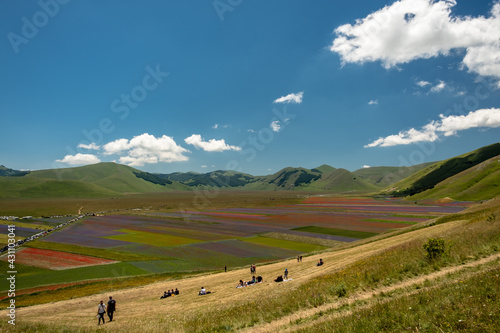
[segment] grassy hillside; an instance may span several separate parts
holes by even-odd
[[[353,172],[357,176],[370,183],[371,184],[383,187],[389,186],[417,172],[422,169],[431,165],[436,162],[431,162],[412,166],[408,167],[389,167],[385,166],[365,168],[359,169]]]
[[[0,197],[6,198],[25,197],[29,198],[44,197],[100,197],[117,196],[127,193],[137,193],[156,192],[177,189],[185,190],[189,187],[176,183],[162,185],[152,182],[156,178],[151,175],[130,167],[113,163],[101,163],[80,167],[33,171],[22,177],[0,177]],[[150,175],[151,179],[145,175]]]
[[[400,181],[393,185],[392,194],[396,196],[411,196],[432,188],[444,180],[500,154],[500,143],[496,143],[488,146],[483,147],[471,152],[443,161],[431,165]]]
[[[445,197],[449,197],[458,200],[476,201],[489,199],[496,196],[500,191],[500,155],[499,155],[477,165],[453,176],[439,183],[433,188],[412,196],[412,199],[418,200],[427,199],[437,199]]]

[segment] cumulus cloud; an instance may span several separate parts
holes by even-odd
[[[371,100],[367,103],[370,105],[378,105],[378,100]]]
[[[471,112],[466,115],[454,115],[448,116],[440,115],[440,120],[433,121],[427,124],[420,129],[412,128],[384,138],[380,138],[365,146],[365,148],[374,147],[384,147],[400,145],[404,145],[421,142],[433,142],[444,136],[449,136],[457,134],[457,132],[473,128],[493,128],[500,127],[500,109],[493,108],[489,109],[481,109]]]
[[[430,89],[430,92],[435,93],[439,92],[446,88],[446,83],[444,81],[440,80],[439,79],[439,83],[434,86]]]
[[[281,123],[277,120],[271,122],[270,126],[272,130],[272,131],[277,132],[279,132],[281,129]]]
[[[127,154],[119,158],[119,162],[125,164],[132,166],[142,166],[145,164],[153,164],[161,162],[168,163],[182,161],[187,161],[188,157],[182,154],[190,151],[176,144],[172,137],[164,135],[161,137],[156,138],[156,137],[147,133],[139,135],[129,140],[125,139],[119,139],[106,144],[103,147],[105,155],[118,154]]]
[[[75,155],[66,155],[63,159],[59,160],[56,160],[56,162],[65,163],[71,165],[84,165],[95,164],[101,162],[99,158],[96,156],[92,154],[84,154],[78,153]]]
[[[416,82],[417,85],[421,87],[424,87],[431,84],[430,82],[423,80],[419,80],[421,81]]]
[[[81,143],[76,147],[90,150],[99,150],[100,148],[101,147],[93,142],[89,144],[85,144]]]
[[[456,0],[400,0],[358,20],[353,24],[345,24],[335,29],[336,37],[330,47],[331,51],[339,54],[343,63],[359,63],[381,61],[385,68],[389,68],[421,58],[425,59],[442,55],[447,56],[452,50],[463,49],[465,55],[462,62],[469,70],[480,75],[500,77],[500,3],[496,2],[487,17],[483,16],[473,17],[468,16],[460,17],[452,15],[451,10],[456,4]]]
[[[211,139],[208,141],[204,141],[200,134],[194,134],[184,140],[186,143],[202,149],[209,152],[220,152],[228,150],[239,151],[242,149],[238,146],[234,146],[226,144],[224,139],[217,140]]]
[[[105,156],[106,155],[119,154],[129,149],[130,148],[129,141],[128,139],[119,139],[108,143],[103,146]]]
[[[302,103],[303,96],[303,92],[298,92],[300,93],[292,93],[285,96],[283,96],[273,101],[275,102],[272,103],[294,103],[298,104]]]
[[[372,167],[368,165],[363,165],[362,168],[366,169]]]

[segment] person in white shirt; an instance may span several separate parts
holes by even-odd
[[[106,306],[103,302],[103,300],[101,300],[99,306],[98,304],[98,309],[97,314],[99,319],[98,320],[98,324],[99,326],[102,318],[103,325],[105,322],[104,315],[106,312]]]

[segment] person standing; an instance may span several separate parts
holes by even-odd
[[[113,314],[115,310],[116,312],[116,301],[112,299],[112,296],[109,296],[109,299],[107,307],[107,314],[109,318],[109,321],[113,321]]]
[[[288,272],[287,267],[284,272],[284,278],[285,280],[288,279]]]
[[[106,314],[106,306],[103,302],[103,300],[101,300],[99,306],[98,304],[98,309],[97,314],[99,319],[98,320],[98,324],[99,326],[102,318],[102,322],[103,324],[105,323],[104,316],[105,312]]]

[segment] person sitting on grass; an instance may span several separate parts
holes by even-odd
[[[170,294],[165,291],[164,290],[164,294],[159,298],[162,299],[166,298],[172,295],[170,295]]]
[[[257,281],[255,277],[256,276],[252,276],[252,280],[248,281],[247,284],[250,285],[255,284]]]
[[[209,291],[205,291],[207,290],[203,287],[201,287],[201,289],[199,293],[199,295],[204,295],[212,293]]]
[[[260,276],[258,276],[257,279],[257,283],[259,283],[263,282],[263,278]]]
[[[283,282],[283,276],[281,275],[279,276],[273,281],[278,282]]]
[[[174,292],[175,295],[179,295],[179,290],[176,288]]]
[[[317,266],[320,266],[324,264],[323,260],[321,259],[319,259],[319,263],[318,261]]]
[[[244,282],[241,280],[240,279],[239,283],[236,288],[240,288],[245,286]]]

